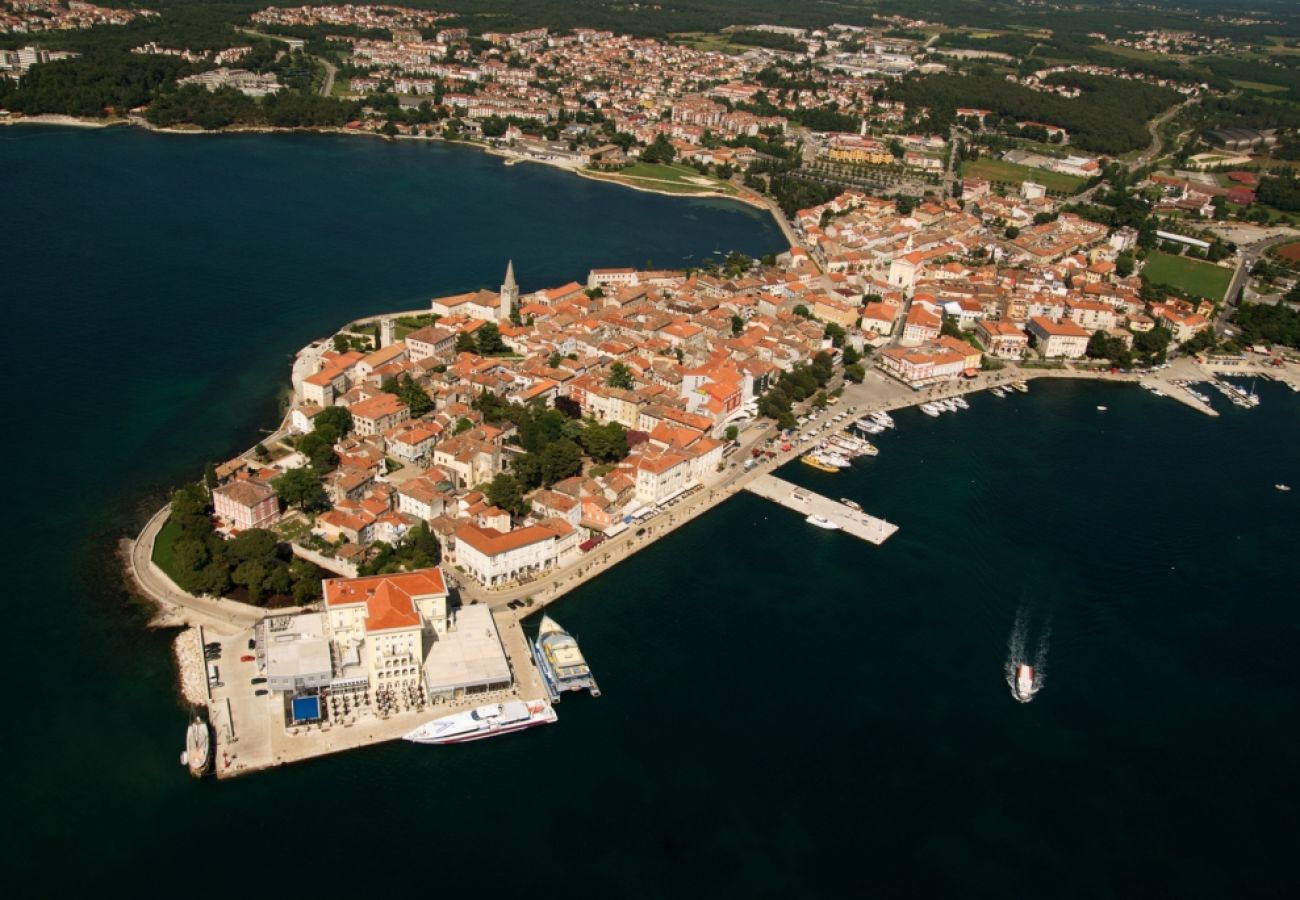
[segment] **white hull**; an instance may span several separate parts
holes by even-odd
[[[839,525],[819,515],[810,515],[805,520],[807,523],[826,530],[836,531],[841,529]]]
[[[488,704],[469,711],[457,713],[435,719],[405,735],[404,739],[415,743],[440,745],[471,742],[555,722],[558,718],[553,708],[544,700],[534,701],[508,701],[502,704]]]

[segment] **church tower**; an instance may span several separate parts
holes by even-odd
[[[498,316],[498,321],[505,321],[509,319],[512,307],[518,303],[519,297],[519,289],[515,279],[512,259],[508,263],[504,281],[500,289],[500,298]]]

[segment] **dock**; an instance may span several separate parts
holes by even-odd
[[[798,487],[774,476],[765,474],[756,477],[744,488],[756,495],[772,501],[804,516],[819,515],[836,524],[843,532],[876,545],[881,544],[899,530],[898,526],[885,520],[857,510],[806,489]]]

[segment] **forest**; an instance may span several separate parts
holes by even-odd
[[[999,114],[1061,126],[1069,131],[1071,144],[1081,149],[1116,155],[1147,146],[1151,138],[1145,125],[1149,119],[1178,102],[1180,96],[1177,92],[1142,82],[1078,74],[1055,76],[1058,82],[1080,87],[1082,96],[1072,99],[1029,89],[994,75],[961,75],[941,74],[927,77],[909,77],[890,88],[891,96],[912,106],[928,106],[937,130],[944,130],[952,122],[955,108],[964,106],[988,108]]]

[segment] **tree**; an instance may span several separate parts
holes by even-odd
[[[591,423],[584,428],[579,439],[586,452],[594,459],[604,462],[613,462],[623,459],[628,453],[627,433],[623,425],[615,421],[602,425]]]
[[[1014,240],[1020,236],[1020,229],[1014,225],[1009,225],[1005,231],[1005,238],[1009,240]]]
[[[835,323],[827,323],[824,330],[824,337],[829,338],[832,342],[832,346],[838,348],[843,347],[846,335],[845,329],[841,326]]]
[[[463,331],[457,334],[454,349],[456,353],[478,353],[478,346],[472,334]]]
[[[349,348],[349,340],[345,335],[337,334],[333,338],[333,347],[335,352],[341,354],[346,353]]]
[[[210,462],[206,464],[204,471],[204,484],[209,493],[217,487],[219,483],[216,471],[216,466]]]
[[[744,319],[738,315],[733,315],[731,318],[731,330],[733,336],[738,336],[742,334],[744,330]]]
[[[796,315],[806,319],[811,319],[812,315],[808,307],[803,304],[798,304],[793,307],[792,312]]]
[[[304,510],[328,508],[329,503],[319,474],[308,466],[289,470],[271,483],[278,497],[289,506],[297,506]]]
[[[862,357],[859,351],[852,346],[845,346],[842,351],[842,361],[846,367],[858,363]]]
[[[526,516],[530,509],[530,505],[523,495],[523,486],[517,477],[507,473],[498,473],[489,484],[486,493],[489,503],[506,511],[517,517]]]
[[[623,362],[615,362],[611,367],[609,374],[606,380],[606,386],[628,390],[634,388],[634,383],[632,374],[629,368]]]
[[[725,439],[730,442],[733,442],[737,440],[739,434],[739,430],[738,426],[733,424],[727,427],[725,433]]]
[[[640,157],[643,162],[650,163],[671,163],[676,156],[676,152],[671,143],[663,133],[657,135],[654,141],[643,150]]]
[[[296,449],[308,458],[311,466],[317,473],[326,473],[333,470],[338,464],[338,458],[333,447],[333,430],[331,426],[319,427],[301,437],[297,442]]]
[[[321,596],[321,583],[323,576],[321,569],[308,560],[296,557],[289,563],[289,574],[292,582],[291,593],[296,604],[301,605],[308,603]]]
[[[542,484],[549,487],[557,481],[579,473],[582,466],[582,452],[578,445],[570,439],[562,438],[547,445],[540,453],[540,471]]]
[[[851,382],[860,384],[865,378],[865,367],[860,363],[856,363],[845,366],[844,374],[846,379]]]
[[[460,417],[457,421],[453,431],[453,435],[458,435],[473,428],[473,422],[469,419],[465,417]]]
[[[413,379],[407,374],[403,373],[397,380],[386,380],[382,389],[397,396],[408,407],[411,418],[418,418],[430,412],[434,407],[434,403],[425,390]]]
[[[486,322],[476,330],[476,344],[478,351],[481,355],[488,355],[509,352],[509,348],[501,337],[498,326],[492,322]]]
[[[1127,278],[1133,274],[1135,267],[1135,258],[1131,252],[1125,251],[1117,256],[1116,261],[1116,274],[1121,278]]]
[[[346,407],[338,406],[330,406],[322,410],[313,420],[313,429],[319,431],[322,427],[332,429],[336,436],[330,443],[350,433],[353,428],[353,416]]]

